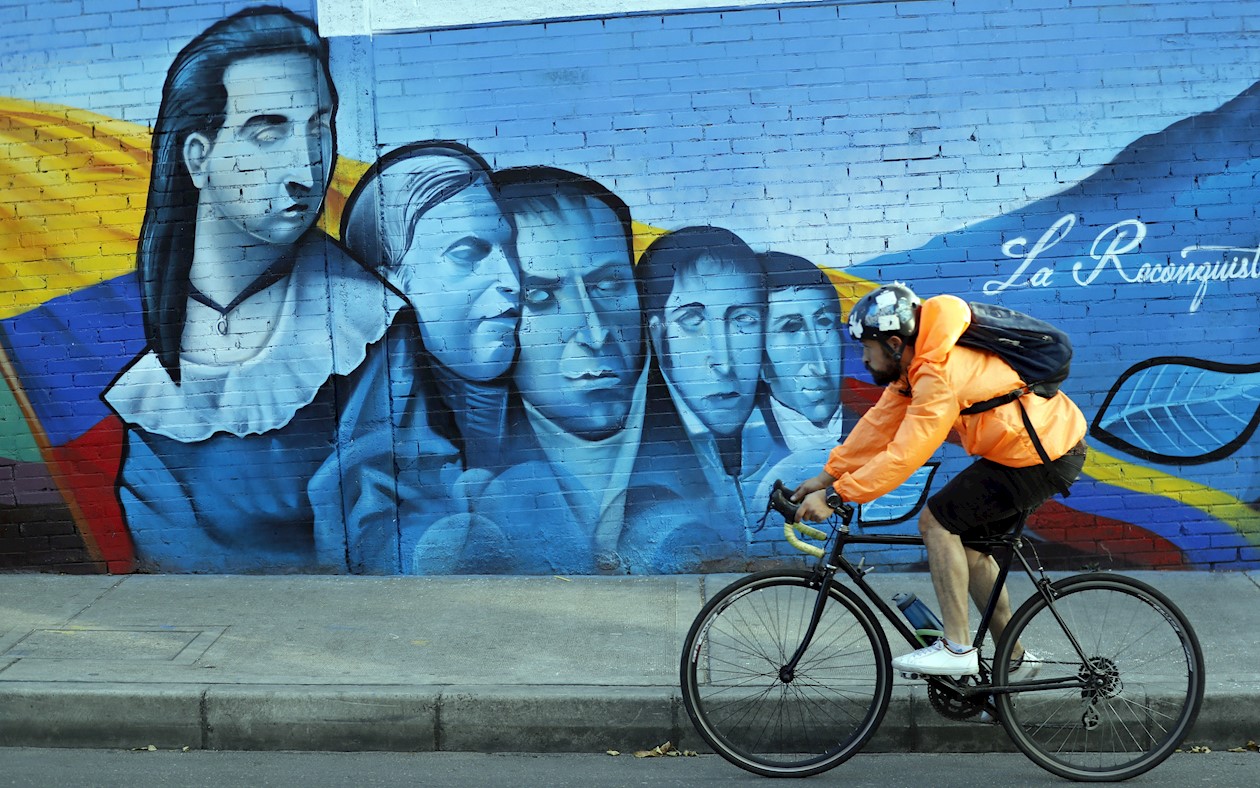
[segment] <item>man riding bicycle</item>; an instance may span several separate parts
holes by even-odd
[[[990,596],[998,572],[995,560],[971,540],[1009,531],[1030,512],[1077,480],[1084,463],[1086,422],[1079,408],[1062,392],[1048,399],[1033,395],[969,416],[962,410],[1028,384],[998,355],[956,344],[972,320],[969,306],[956,296],[944,295],[921,301],[909,287],[896,283],[876,288],[858,301],[849,316],[849,332],[863,347],[863,361],[877,384],[887,386],[879,400],[855,425],[843,443],[832,450],[822,472],[798,486],[790,497],[799,504],[797,520],[824,522],[841,502],[866,503],[898,487],[929,459],[954,429],[967,453],[980,457],[929,498],[918,520],[947,637],[927,647],[893,659],[893,668],[907,674],[961,676],[979,674],[978,655],[970,645],[967,594],[982,608]],[[990,622],[994,640],[999,639],[1012,614],[1005,588]],[[1020,416],[1022,405],[1050,461],[1044,464]],[[1015,660],[1031,671],[1038,660],[1029,652],[1016,651]]]

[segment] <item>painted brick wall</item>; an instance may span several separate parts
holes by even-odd
[[[0,6],[0,271],[0,337],[7,385],[0,398],[0,566],[81,571],[676,572],[750,568],[792,555],[772,525],[757,526],[767,483],[807,477],[878,395],[853,345],[832,331],[834,417],[812,420],[786,406],[768,371],[777,337],[803,380],[807,350],[776,334],[773,296],[713,285],[703,304],[755,302],[756,401],[727,436],[678,382],[710,363],[699,355],[672,357],[638,309],[608,301],[609,344],[624,363],[611,406],[625,410],[612,433],[581,433],[529,399],[530,352],[567,364],[568,328],[529,299],[544,296],[564,311],[564,294],[538,287],[516,210],[499,203],[518,238],[502,245],[521,313],[506,368],[487,381],[443,354],[470,333],[438,308],[476,300],[471,284],[433,272],[412,280],[342,237],[342,219],[370,185],[362,176],[431,140],[452,140],[489,171],[528,180],[545,166],[587,177],[627,206],[636,258],[663,232],[707,224],[730,230],[753,251],[801,256],[830,275],[843,311],[874,283],[902,279],[926,297],[948,292],[1033,313],[1069,330],[1078,348],[1067,390],[1089,423],[1090,460],[1071,497],[1046,504],[1029,526],[1052,560],[1063,566],[1254,568],[1260,560],[1257,314],[1260,274],[1255,198],[1258,58],[1253,25],[1260,3],[1012,0],[820,3],[330,38],[338,158],[319,225],[417,308],[390,301],[373,275],[356,268],[316,318],[327,335],[305,336],[313,356],[349,359],[336,382],[309,392],[326,410],[282,417],[272,455],[257,451],[258,434],[210,447],[205,436],[146,443],[135,420],[101,397],[147,349],[134,254],[150,186],[150,132],[158,118],[167,68],[192,38],[248,3],[80,0]],[[869,529],[912,534],[924,499],[969,462],[959,445],[947,442],[925,471],[863,512]],[[902,568],[922,566],[921,550],[871,550],[870,559]],[[394,322],[388,334],[361,337],[352,353],[335,343],[374,322]],[[341,249],[321,240],[316,254],[338,282]],[[571,273],[571,250],[554,237],[546,262]],[[221,533],[227,519],[271,537]],[[142,456],[154,458],[139,477],[119,473]],[[220,407],[167,401],[170,414]],[[289,8],[314,20],[314,1]]]

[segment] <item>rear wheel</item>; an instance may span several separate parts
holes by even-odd
[[[890,701],[891,681],[888,643],[866,605],[845,587],[832,583],[812,644],[789,677],[781,672],[803,639],[819,592],[806,572],[773,570],[748,576],[720,591],[699,613],[686,638],[681,663],[681,687],[685,707],[698,732],[715,751],[739,767],[763,776],[811,776],[836,766],[861,749],[879,725]]]
[[[996,695],[1001,722],[1016,745],[1035,763],[1064,778],[1085,781],[1123,780],[1144,773],[1165,760],[1183,740],[1197,717],[1204,691],[1203,657],[1196,635],[1180,610],[1159,591],[1131,578],[1101,574],[1074,576],[1055,583],[1053,610],[1040,595],[1034,595],[1015,613],[995,653],[994,684],[1028,687],[1058,679],[1063,686]],[[1034,677],[1032,663],[1012,671],[1012,654],[1017,640],[1041,661]],[[1068,633],[1074,637],[1086,657],[1083,661]]]

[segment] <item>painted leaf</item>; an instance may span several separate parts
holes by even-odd
[[[1119,378],[1100,410],[1091,429],[1092,435],[1105,443],[1150,461],[1168,463],[1204,463],[1227,457],[1249,440],[1260,421],[1260,364],[1232,365],[1179,357],[1162,357],[1148,360],[1131,368]]]

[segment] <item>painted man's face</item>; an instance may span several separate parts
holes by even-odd
[[[389,275],[416,308],[426,348],[446,367],[471,380],[487,381],[507,372],[516,349],[515,335],[519,317],[519,270],[512,247],[512,229],[485,181],[478,181],[431,208],[417,221],[410,245]]]
[[[568,432],[591,441],[607,437],[623,428],[633,401],[634,388],[642,369],[642,335],[640,309],[630,253],[622,224],[614,212],[600,201],[587,199],[561,201],[561,215],[517,216],[517,246],[521,261],[523,294],[522,320],[519,335],[520,352],[514,379],[524,399]]]
[[[235,232],[248,243],[292,244],[315,223],[320,213],[333,162],[333,111],[330,86],[318,60],[305,52],[285,52],[245,58],[228,66],[223,77],[227,96],[224,124],[212,138],[200,133],[190,134],[184,146],[185,164],[200,194],[199,221],[214,223],[217,232]],[[225,247],[236,239],[223,238]]]
[[[763,374],[775,399],[805,417],[816,426],[824,426],[833,416],[840,404],[841,358],[840,308],[834,293],[819,289],[788,288],[770,293],[769,297],[766,336],[766,364]]]
[[[760,277],[753,273],[727,270],[711,257],[700,260],[695,272],[677,275],[664,311],[663,340],[666,358],[661,361],[669,378],[688,406],[711,432],[721,436],[737,435],[752,412],[763,356],[765,307],[759,296],[763,292]]]

